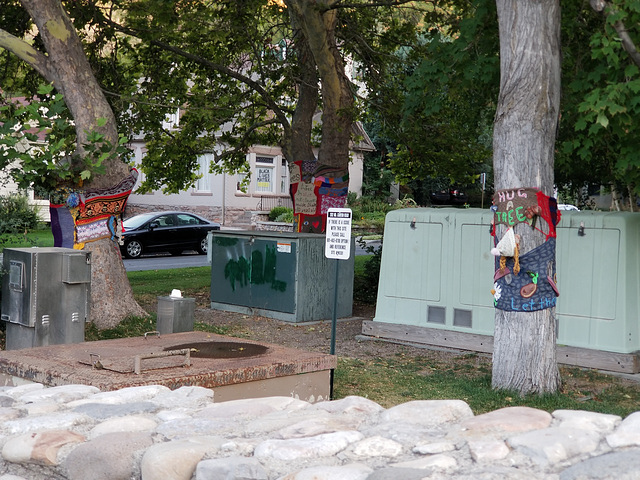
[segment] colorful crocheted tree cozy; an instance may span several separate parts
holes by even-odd
[[[336,172],[333,167],[325,166],[312,161],[290,163],[290,190],[293,201],[296,232],[323,233],[325,229],[327,212],[329,208],[341,208],[345,206],[348,190],[349,172]]]
[[[121,220],[127,200],[137,180],[138,174],[137,169],[132,169],[129,176],[113,187],[102,189],[89,189],[81,191],[76,191],[66,188],[59,189],[50,195],[50,209],[52,230],[54,238],[54,246],[82,249],[85,243],[105,238],[110,238],[118,242],[122,233]]]
[[[495,213],[491,230],[495,246],[492,252],[496,257],[495,263],[494,286],[491,292],[494,297],[494,306],[499,309],[509,311],[536,311],[554,307],[559,294],[556,282],[556,266],[555,262],[556,240],[556,226],[561,216],[555,199],[546,195],[537,189],[527,188],[499,190],[494,195],[491,210]],[[533,228],[545,235],[545,243],[523,254],[519,250],[519,236],[515,229]],[[498,224],[508,227],[500,241],[496,233]]]

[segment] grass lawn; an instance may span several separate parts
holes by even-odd
[[[22,234],[6,234],[0,235],[0,251],[4,248],[44,247],[52,247],[54,243],[51,228],[32,231],[26,235]]]

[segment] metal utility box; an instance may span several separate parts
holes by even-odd
[[[195,298],[187,298],[167,296],[157,296],[158,303],[156,329],[161,334],[167,334],[194,331]]]
[[[493,213],[489,210],[469,209],[399,209],[387,214],[375,322],[429,328],[483,335],[493,335],[495,312],[490,291],[493,285],[494,257],[489,253],[493,245],[489,231]],[[565,212],[557,228],[557,282],[560,294],[557,300],[558,344],[607,352],[630,353],[640,351],[640,214],[620,212]]]
[[[1,320],[6,322],[6,350],[59,344],[84,342],[85,323],[89,320],[91,271],[91,253],[72,249],[52,247],[50,248],[8,248],[4,250],[3,263],[5,274],[2,278],[2,307]]]
[[[354,242],[351,242],[351,254],[349,260],[332,260],[325,257],[325,236],[316,234],[251,231],[211,231],[209,235],[209,254],[212,268],[211,295],[211,308],[216,309],[264,316],[292,322],[305,322],[332,318],[336,269],[338,267],[339,283],[336,314],[338,318],[352,315],[354,267]]]

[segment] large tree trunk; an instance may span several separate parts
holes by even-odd
[[[547,195],[552,195],[554,149],[559,110],[560,86],[560,9],[558,0],[497,0],[500,37],[501,79],[500,92],[494,127],[494,174],[496,190],[525,187],[537,188]],[[523,394],[532,393],[555,392],[560,384],[556,358],[556,330],[555,307],[534,312],[515,312],[496,309],[493,363],[493,388],[513,389]],[[520,246],[521,252],[525,253],[541,245],[546,238],[538,232],[528,227],[517,232],[522,236]]]
[[[39,66],[38,71],[61,93],[74,119],[78,142],[77,153],[80,158],[85,154],[83,146],[87,141],[87,132],[96,131],[104,134],[114,146],[117,142],[117,128],[113,113],[94,77],[74,27],[59,0],[21,0],[22,5],[28,11],[38,28],[47,52],[46,62],[42,64],[42,57],[38,58]],[[143,309],[135,302],[117,245],[111,239],[103,239],[85,244],[85,249],[92,251],[91,320],[100,328],[113,327],[128,315],[146,315]],[[106,163],[106,173],[94,177],[83,188],[100,189],[116,185],[129,175],[129,167],[117,158]],[[108,120],[102,128],[97,125],[100,118]]]

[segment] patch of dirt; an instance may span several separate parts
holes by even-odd
[[[209,309],[199,303],[195,315],[196,321],[227,328],[228,335],[310,351],[329,353],[331,348],[332,324],[331,319],[317,322],[293,323],[260,316],[255,316]],[[378,340],[365,339],[361,337],[363,320],[373,320],[375,313],[375,307],[369,305],[354,303],[352,317],[337,320],[335,344],[335,353],[340,356],[366,360],[377,358],[391,357],[402,354],[431,355],[443,358],[457,356],[461,353],[457,352],[427,350],[423,348],[396,344]]]

